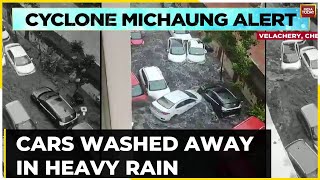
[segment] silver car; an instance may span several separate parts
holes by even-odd
[[[301,139],[300,139],[293,142],[286,146],[286,150],[291,161],[299,177],[304,178],[317,178],[317,174],[318,164],[317,165],[318,158],[317,153],[307,144],[305,140]]]
[[[317,145],[318,137],[318,120],[317,109],[316,105],[312,103],[313,104],[309,104],[302,107],[300,111],[300,114],[298,114],[298,118],[301,122],[309,138],[313,141],[313,145],[316,150],[318,149]]]

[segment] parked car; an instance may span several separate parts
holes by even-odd
[[[168,56],[168,60],[174,62],[184,62],[186,59],[186,49],[185,44],[183,40],[179,38],[175,38],[171,37],[168,40],[167,48]]]
[[[74,130],[93,130],[93,129],[88,123],[84,122],[77,124],[70,129]]]
[[[305,140],[301,139],[300,139],[293,142],[286,146],[286,150],[293,165],[299,177],[304,178],[317,178],[317,174],[318,164],[317,165],[318,160],[318,156],[316,152],[309,146]]]
[[[314,46],[310,46],[307,41],[302,41],[304,42],[300,42],[296,43],[296,48],[299,55],[299,57],[304,63],[308,69],[311,74],[313,78],[317,79],[318,75],[318,51],[316,47]]]
[[[186,41],[192,39],[192,37],[190,33],[190,31],[182,30],[172,30],[174,31],[169,31],[169,32],[172,37],[182,39],[184,41]]]
[[[222,117],[234,115],[239,114],[241,113],[242,103],[231,91],[224,87],[220,85],[204,85],[199,88],[197,92],[203,96],[205,100],[211,104],[214,111],[217,115],[217,116],[221,118]]]
[[[303,106],[298,114],[298,119],[301,121],[304,128],[305,129],[308,136],[313,142],[313,145],[316,150],[317,150],[318,128],[318,124],[317,126],[318,120],[318,114],[317,116],[318,111],[316,105],[312,103],[313,104],[310,104]]]
[[[251,116],[234,127],[233,128],[233,129],[242,130],[258,130],[265,129],[265,123],[261,120],[256,117],[252,116]]]
[[[161,6],[164,8],[174,8],[177,6],[173,3],[161,3]]]
[[[8,32],[5,27],[6,26],[2,26],[2,42],[8,42],[10,40],[10,36]]]
[[[143,37],[141,32],[139,31],[135,31],[131,32],[131,45],[143,45],[144,43]]]
[[[35,67],[32,61],[32,58],[29,57],[21,45],[17,43],[12,43],[5,46],[5,52],[6,56],[11,64],[18,75],[19,76],[24,76],[32,74],[36,71]]]
[[[34,91],[31,96],[32,100],[38,104],[51,118],[55,124],[62,128],[66,128],[75,123],[78,117],[78,116],[76,112],[69,104],[64,98],[50,88],[48,87],[43,87]]]
[[[30,117],[23,106],[20,101],[16,100],[14,101],[9,103],[5,105],[5,112],[8,117],[9,121],[9,124],[13,130],[14,129],[20,130],[24,129],[28,130],[37,129],[37,125],[36,124]]]
[[[139,76],[143,87],[146,91],[149,97],[154,98],[152,99],[157,99],[170,92],[170,88],[169,88],[167,83],[161,71],[158,67],[154,66],[150,66],[152,67],[145,67],[139,70]]]
[[[140,84],[140,83],[134,73],[131,73],[131,77],[132,93],[132,102],[148,101],[146,100],[148,100],[148,96],[147,95],[143,90]]]
[[[193,62],[202,64],[205,63],[207,50],[206,51],[205,46],[199,39],[195,38],[197,39],[192,39],[188,40],[187,45],[187,59],[189,62]]]
[[[297,70],[301,68],[301,62],[298,55],[295,45],[297,42],[301,42],[303,41],[295,40],[286,40],[281,43],[281,69],[284,70]]]
[[[168,121],[173,117],[176,115],[179,115],[187,111],[196,105],[200,102],[202,98],[200,94],[193,90],[187,90],[183,91],[179,90],[177,90],[163,96],[160,98],[152,102],[150,109],[153,115],[157,118],[162,121]]]

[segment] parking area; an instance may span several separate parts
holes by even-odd
[[[51,118],[36,104],[31,100],[31,95],[33,91],[39,88],[44,87],[49,87],[58,92],[65,99],[70,103],[70,98],[74,93],[76,89],[75,83],[70,83],[68,78],[68,74],[52,75],[48,74],[42,70],[40,62],[39,50],[31,43],[27,40],[17,31],[17,38],[18,42],[23,48],[30,57],[33,58],[33,63],[36,68],[36,72],[32,74],[25,76],[18,76],[16,72],[13,67],[6,57],[6,64],[3,68],[3,103],[4,107],[6,104],[16,100],[19,100],[32,120],[37,123],[37,129],[55,129],[57,128],[54,124]],[[100,109],[98,106],[94,105],[94,101],[90,98],[84,97],[84,102],[81,106],[85,106],[89,109],[85,116],[80,115],[78,122],[86,121],[95,129],[100,128]],[[3,23],[9,33],[10,33],[11,37],[10,41],[3,44],[4,46],[8,44],[13,43],[13,39],[12,35],[14,34],[9,24],[4,20]],[[3,128],[10,128],[9,124],[9,120],[10,121],[4,112],[3,123]],[[72,107],[78,112],[80,111],[80,107],[76,105]]]
[[[196,89],[200,86],[207,84],[212,84],[220,81],[220,62],[211,53],[207,53],[205,64],[194,64],[186,62],[182,63],[175,63],[167,60],[167,54],[166,50],[168,38],[170,37],[170,33],[167,31],[144,31],[144,45],[136,46],[132,46],[131,51],[132,67],[132,71],[136,76],[140,68],[147,66],[158,66],[162,72],[164,77],[168,83],[171,91],[178,90]],[[211,105],[203,99],[200,103],[183,114],[175,117],[167,122],[163,122],[155,118],[151,113],[149,109],[150,103],[137,107],[133,107],[133,113],[134,129],[166,129],[170,128],[175,129],[230,129],[248,116],[246,114],[249,104],[242,95],[241,92],[234,91],[232,87],[232,81],[224,74],[224,86],[228,87],[239,99],[244,100],[241,116],[226,117],[214,122]],[[131,7],[161,7],[160,4],[151,3],[153,4],[131,4]],[[200,34],[197,32],[191,32],[192,38],[197,38]]]
[[[272,118],[284,145],[286,145],[297,139],[302,139],[309,140],[302,125],[302,124],[297,117],[297,112],[304,106],[311,103],[317,104],[317,79],[314,79],[309,71],[302,62],[302,68],[296,71],[282,71],[280,67],[280,58],[281,54],[280,49],[282,41],[267,41],[266,45],[267,79],[267,103],[269,107]]]

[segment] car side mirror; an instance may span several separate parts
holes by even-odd
[[[205,55],[207,52],[207,50],[205,48],[204,51]]]
[[[33,58],[30,58],[31,61],[33,61]]]
[[[169,52],[168,48],[167,50],[166,48],[166,52]]]

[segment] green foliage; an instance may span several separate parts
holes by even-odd
[[[248,113],[250,116],[254,116],[262,120],[263,121],[265,121],[265,108],[266,108],[264,104],[260,103],[258,103],[254,105],[249,109]]]
[[[81,62],[81,66],[82,66],[87,69],[92,66],[95,62],[95,58],[94,55],[89,55],[87,53]]]
[[[243,82],[239,81],[237,81],[232,84],[232,88],[237,91],[240,91],[243,87],[244,86]]]
[[[216,31],[212,32],[206,32],[206,36],[205,38],[207,41],[212,40],[210,41],[215,41],[220,44],[220,45],[224,50],[229,58],[232,62],[235,73],[239,75],[242,79],[246,79],[249,76],[251,68],[253,64],[248,54],[248,50],[252,47],[250,46],[256,45],[257,41],[254,37],[255,32],[249,31],[241,31],[237,32],[229,31]]]
[[[79,41],[75,40],[70,43],[71,47],[71,51],[74,53],[78,53],[82,55],[84,54],[83,45],[83,43],[80,39]]]

